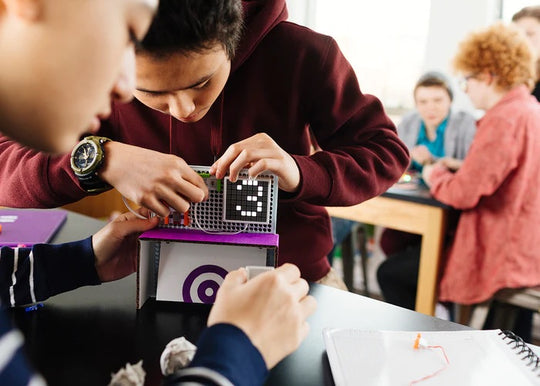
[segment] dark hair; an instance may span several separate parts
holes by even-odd
[[[218,44],[222,45],[228,57],[232,59],[241,36],[243,21],[241,0],[160,0],[158,10],[146,36],[136,47],[137,53],[148,54],[157,57],[166,57],[173,53],[201,52]]]
[[[540,23],[540,6],[530,6],[522,9],[513,15],[512,19],[513,23],[525,17],[527,17],[536,18]]]
[[[418,80],[414,88],[414,95],[419,87],[440,87],[446,90],[451,100],[453,100],[453,91],[450,85],[449,79],[442,73],[435,71],[431,71],[422,75]]]

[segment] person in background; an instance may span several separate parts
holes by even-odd
[[[416,83],[413,93],[416,109],[403,117],[397,129],[399,136],[407,146],[411,155],[411,162],[410,169],[417,173],[421,172],[424,165],[431,164],[439,160],[452,169],[457,169],[465,157],[473,140],[476,130],[476,120],[472,115],[464,111],[456,111],[452,109],[453,91],[448,77],[441,72],[431,71],[422,75]],[[382,251],[389,257],[396,254],[415,254],[420,247],[421,239],[420,235],[389,229],[384,229],[381,235],[380,244]],[[403,272],[405,276],[411,272]]]
[[[219,179],[228,173],[234,181],[241,168],[248,167],[252,178],[264,171],[274,172],[279,178],[277,232],[280,236],[279,265],[288,262],[298,265],[304,279],[345,288],[343,283],[331,268],[326,257],[332,246],[330,222],[325,206],[340,206],[356,204],[383,192],[399,179],[409,162],[407,149],[399,139],[394,126],[376,97],[361,93],[354,71],[332,38],[287,21],[286,0],[265,1],[215,0],[162,0],[157,17],[147,36],[137,48],[135,101],[127,105],[114,105],[111,118],[103,122],[98,134],[113,140],[104,143],[105,161],[92,177],[93,183],[79,181],[71,169],[68,155],[53,159],[37,154],[30,154],[3,140],[0,144],[0,174],[10,195],[0,193],[0,204],[15,206],[56,206],[78,200],[98,188],[114,187],[127,198],[163,216],[168,214],[170,206],[181,212],[187,211],[190,202],[201,202],[207,195],[205,183],[188,165],[208,165]],[[321,150],[311,154],[311,132]]]
[[[443,162],[424,166],[423,177],[433,196],[438,200],[462,211],[459,220],[454,238],[447,252],[439,288],[439,301],[469,305],[489,300],[499,289],[540,286],[540,244],[537,239],[540,226],[540,151],[540,105],[530,93],[535,80],[535,57],[525,37],[516,27],[498,23],[468,35],[460,45],[453,63],[455,68],[463,77],[465,90],[475,107],[485,111],[485,115],[479,120],[475,137],[467,156],[457,171],[450,170]],[[407,291],[414,300],[415,292],[410,290],[416,282],[418,275],[411,275],[407,288],[396,283],[396,270],[389,265],[406,263],[388,259],[379,270],[379,276],[385,298],[392,299],[398,291]],[[418,254],[407,263],[417,266],[419,258]],[[529,336],[520,331],[524,339],[530,339],[530,325]]]
[[[38,150],[56,153],[67,152],[84,132],[97,130],[99,119],[109,116],[111,99],[128,101],[132,96],[134,73],[134,44],[144,37],[157,7],[157,0],[48,0],[38,1],[16,0],[0,0],[0,51],[3,59],[0,63],[0,131],[10,138]],[[197,371],[194,381],[212,385],[215,379],[225,379],[236,385],[262,385],[269,369],[298,346],[308,332],[307,317],[315,308],[314,298],[307,296],[308,286],[295,266],[286,264],[276,270],[262,274],[248,282],[243,269],[231,272],[224,281],[208,320],[209,327],[204,331],[199,341],[199,349],[189,369]],[[38,244],[30,248],[0,248],[0,303],[4,306],[14,306],[41,301],[58,293],[123,277],[135,271],[136,234],[157,225],[155,219],[141,220],[130,214],[121,216],[91,237],[81,241],[57,245]],[[0,385],[44,385],[45,381],[33,372],[24,355],[23,338],[1,308],[0,313]],[[180,372],[165,380],[165,384],[182,384],[185,376]]]
[[[540,102],[540,5],[536,6],[530,6],[522,9],[512,16],[512,20],[518,27],[524,31],[534,50],[537,58],[536,63],[536,84],[532,93]]]

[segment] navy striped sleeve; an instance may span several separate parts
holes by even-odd
[[[252,386],[263,385],[268,373],[263,357],[244,332],[235,326],[228,324],[216,324],[204,330],[197,343],[197,350],[190,367],[179,371],[166,379],[164,385],[198,384],[203,385],[228,385],[226,381],[219,381],[219,374],[235,386]]]
[[[95,268],[91,237],[80,241],[56,245],[38,244],[30,248],[11,248],[5,247],[0,249],[0,302],[5,306],[15,306],[38,302],[60,293],[75,289],[85,285],[94,285],[101,284]]]

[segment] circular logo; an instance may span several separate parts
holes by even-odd
[[[223,268],[216,265],[202,265],[193,270],[185,279],[182,289],[183,302],[199,302],[209,304],[215,303],[216,293],[228,272],[228,271]]]

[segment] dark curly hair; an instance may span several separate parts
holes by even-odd
[[[174,53],[200,52],[211,48],[217,44],[222,45],[229,59],[233,59],[242,32],[243,24],[242,5],[241,0],[160,0],[158,10],[146,36],[137,46],[136,50],[138,54],[148,54],[157,58],[166,57]]]

